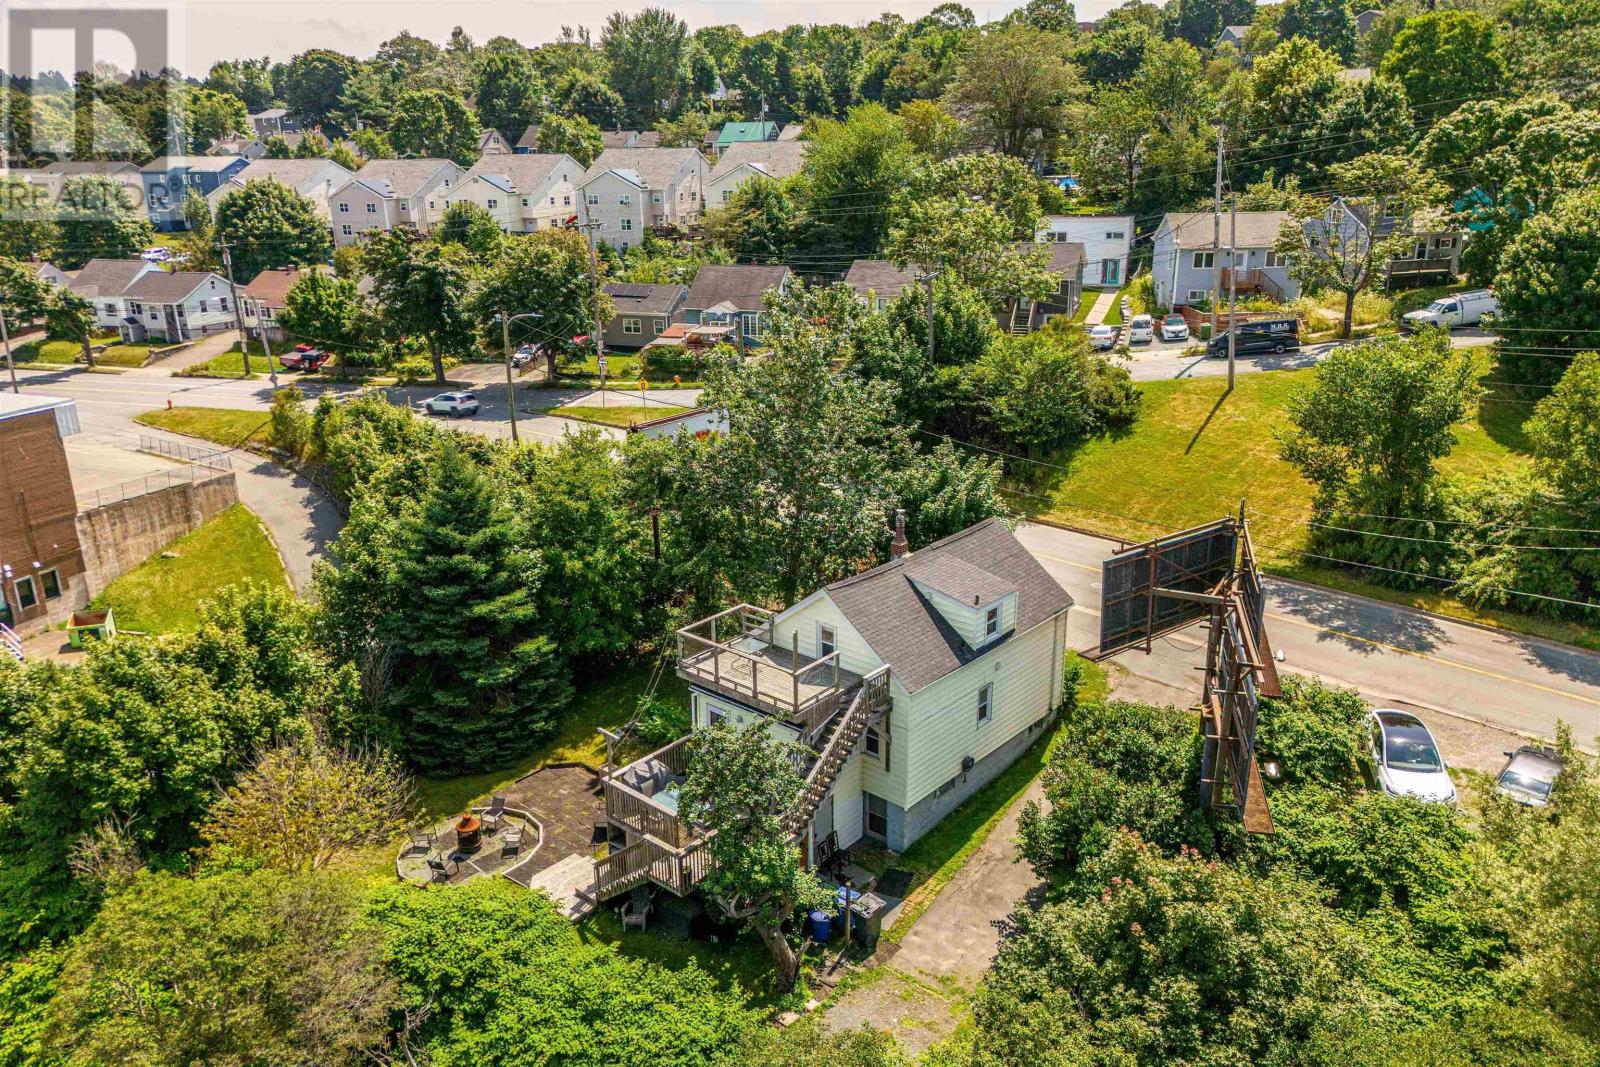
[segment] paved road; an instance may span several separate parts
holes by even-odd
[[[1211,359],[1201,355],[1186,355],[1185,350],[1197,342],[1156,342],[1131,349],[1126,364],[1134,381],[1149,381],[1182,378],[1226,376],[1227,360]],[[1330,352],[1350,342],[1333,341],[1306,346],[1299,350],[1276,355],[1269,354],[1236,358],[1236,372],[1242,374],[1273,370],[1298,370],[1313,366]],[[1459,331],[1452,336],[1452,346],[1458,349],[1491,345],[1497,338],[1475,329]]]
[[[1592,749],[1600,738],[1600,656],[1530,637],[1476,627],[1388,604],[1277,579],[1267,579],[1268,629],[1274,648],[1286,654],[1282,669],[1310,674],[1356,689],[1375,703],[1404,705],[1484,722],[1526,734],[1552,736],[1557,719],[1569,723],[1579,744]],[[1100,561],[1116,549],[1115,542],[1028,523],[1019,530],[1019,538],[1082,606],[1071,612],[1071,640],[1076,648],[1098,644]],[[1152,653],[1124,652],[1113,660],[1137,676],[1198,694],[1199,666],[1203,666],[1203,631],[1196,626],[1157,641]]]

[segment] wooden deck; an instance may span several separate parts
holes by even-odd
[[[792,654],[769,645],[759,645],[747,650],[723,647],[710,648],[679,658],[677,673],[687,681],[802,726],[803,735],[811,735],[839,709],[843,697],[860,685],[861,677],[830,662],[814,664],[803,661],[796,665]]]

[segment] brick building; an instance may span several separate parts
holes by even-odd
[[[38,629],[64,618],[87,601],[87,580],[76,520],[78,510],[63,438],[79,432],[77,409],[71,400],[24,394],[0,393],[0,576],[4,576],[0,621],[19,631]]]

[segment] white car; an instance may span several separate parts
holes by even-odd
[[[1110,325],[1103,324],[1092,327],[1089,332],[1089,338],[1092,349],[1112,349],[1116,344],[1119,332],[1118,328]]]
[[[1391,796],[1410,796],[1426,802],[1455,804],[1457,793],[1444,760],[1433,737],[1423,722],[1416,715],[1400,710],[1379,708],[1368,713],[1369,755],[1377,783]]]
[[[1402,318],[1402,328],[1409,330],[1419,329],[1426,326],[1436,326],[1447,330],[1460,326],[1479,325],[1484,315],[1498,315],[1497,299],[1491,290],[1483,289],[1451,295],[1434,301],[1425,308],[1406,313]]]
[[[140,258],[148,262],[160,263],[169,261],[172,257],[171,251],[164,247],[156,246],[142,250]]]
[[[1128,340],[1130,344],[1151,343],[1154,339],[1154,330],[1152,316],[1145,314],[1133,316],[1129,324],[1129,333]]]
[[[474,393],[467,392],[448,392],[426,399],[421,406],[431,414],[459,417],[469,416],[478,413],[480,405]]]
[[[1160,335],[1162,340],[1168,342],[1187,341],[1190,335],[1186,320],[1179,314],[1168,314],[1163,319],[1160,325]]]

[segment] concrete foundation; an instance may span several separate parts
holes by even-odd
[[[77,527],[91,595],[104,589],[111,581],[239,501],[232,471],[196,472],[196,481],[185,482],[81,512],[77,517]]]

